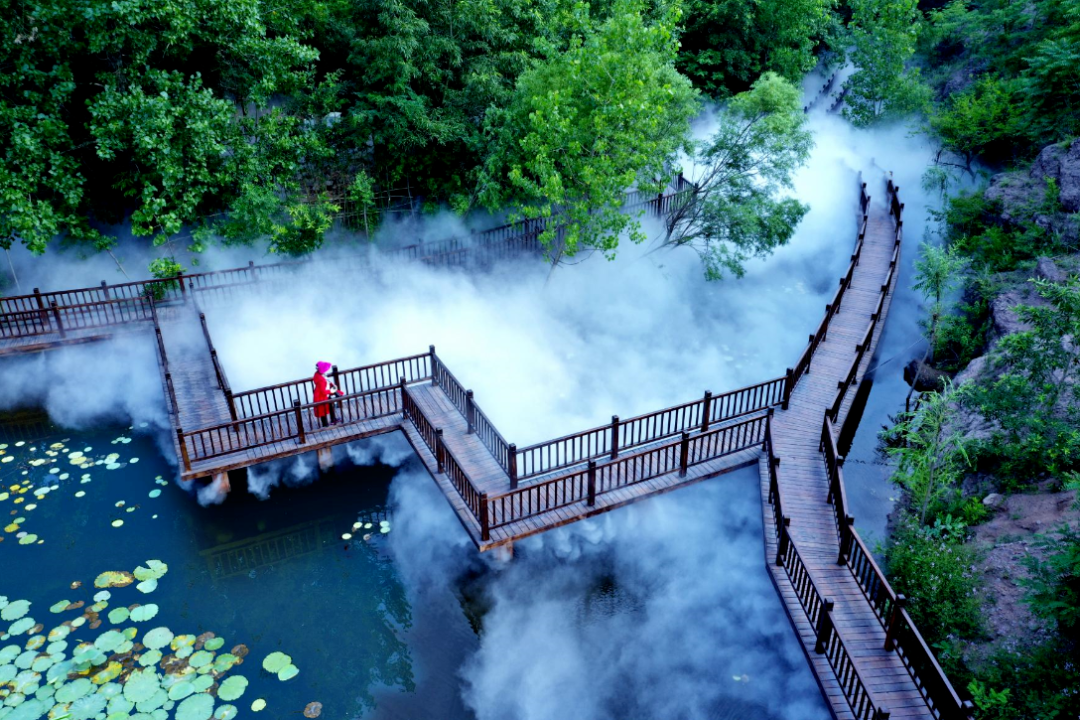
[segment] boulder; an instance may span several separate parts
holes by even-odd
[[[1001,219],[1006,222],[1020,224],[1032,222],[1046,229],[1061,233],[1066,241],[1074,240],[1080,230],[1080,224],[1074,214],[1080,213],[1080,138],[1069,143],[1050,145],[1043,149],[1027,172],[1017,171],[1002,173],[994,176],[985,194],[987,200],[1001,202]],[[1045,198],[1047,177],[1057,182],[1062,212],[1046,215],[1037,212]]]
[[[1042,279],[1057,282],[1065,282],[1068,278],[1068,274],[1057,265],[1053,259],[1046,257],[1040,257],[1037,261],[1035,272],[1035,276]]]
[[[912,359],[904,368],[904,380],[918,392],[938,391],[943,389],[945,380],[949,377],[948,373],[934,368],[920,359]]]
[[[1006,501],[1006,499],[1004,495],[997,493],[990,493],[982,500],[982,504],[988,508],[988,509],[995,510],[1003,507]]]

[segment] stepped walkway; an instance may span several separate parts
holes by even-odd
[[[152,329],[183,479],[211,478],[226,488],[230,471],[314,451],[322,468],[332,464],[331,447],[381,433],[403,431],[480,551],[512,548],[517,540],[743,467],[757,465],[761,474],[766,556],[771,576],[835,717],[883,720],[888,717],[971,718],[972,706],[960,700],[904,609],[904,599],[892,590],[848,515],[837,437],[851,414],[856,391],[871,360],[896,283],[902,232],[902,205],[890,180],[882,202],[873,203],[861,184],[858,238],[848,270],[798,361],[780,377],[715,396],[710,392],[685,403],[522,448],[507,441],[431,346],[426,353],[331,373],[344,396],[315,404],[309,377],[235,393],[217,354],[206,320],[216,299],[235,291],[287,287],[290,272],[303,264],[263,265],[163,280],[0,299],[0,354],[15,354],[107,337],[115,331]],[[475,236],[397,250],[399,257],[439,265],[480,264],[515,253],[539,251],[537,237],[544,225],[527,221]],[[669,194],[637,202],[658,215],[678,211],[696,189],[679,177]],[[334,422],[325,428],[316,416],[326,411]]]

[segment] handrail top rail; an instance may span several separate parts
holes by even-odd
[[[339,374],[343,374],[355,372],[360,372],[382,366],[419,359],[429,356],[428,352],[419,354],[347,369],[339,369]],[[272,385],[264,386],[235,393],[234,397],[238,398],[248,395],[261,392],[280,389],[289,386],[307,383],[312,381],[311,376],[302,379],[292,380]],[[391,385],[384,386],[374,390],[396,387],[400,384],[396,382]],[[415,382],[424,379],[430,379],[430,375],[419,378]]]
[[[610,429],[611,422],[550,440],[538,442],[518,449],[518,453],[522,454],[535,449],[584,436],[599,431],[606,431]],[[697,399],[628,418],[619,420],[619,425],[621,426],[644,420],[668,412],[681,410],[703,402],[703,398]],[[719,399],[756,388],[784,381],[786,377],[783,376],[711,396],[715,404]],[[765,411],[761,409],[746,412],[746,415]]]
[[[523,493],[550,483],[561,481],[585,472],[580,466],[587,464],[591,460],[584,460],[579,463],[575,463],[574,469],[554,476],[495,495],[490,496],[491,501]],[[665,442],[634,451],[606,461],[596,463],[597,470],[629,461],[645,455],[679,446],[682,442],[681,437],[677,440]],[[769,415],[767,410],[758,410],[755,415],[731,424],[724,425],[702,432],[696,430],[684,431],[694,440],[730,431],[739,427],[760,421]]]

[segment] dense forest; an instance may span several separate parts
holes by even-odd
[[[694,193],[694,222],[670,224],[665,242],[696,250],[710,279],[741,274],[743,263],[788,241],[807,208],[784,192],[812,147],[798,87],[808,70],[846,68],[842,112],[858,127],[902,123],[940,148],[923,188],[941,198],[916,265],[915,288],[925,296],[927,351],[911,365],[912,404],[882,436],[903,492],[885,553],[891,578],[956,685],[973,698],[980,718],[1074,718],[1080,715],[1080,514],[1072,504],[1080,479],[1080,119],[1080,0],[682,0],[442,0],[230,0],[56,0],[49,2],[1,0],[0,75],[0,245],[44,253],[56,241],[108,250],[116,241],[101,229],[124,220],[161,253],[153,272],[175,274],[175,247],[199,251],[213,244],[257,244],[290,256],[316,251],[335,222],[368,236],[389,207],[501,212],[523,217],[565,216],[566,234],[546,238],[553,261],[589,249],[614,254],[621,237],[643,241],[641,227],[620,209],[627,188],[658,192],[684,157],[707,169]],[[691,140],[690,123],[708,103],[717,109],[718,130],[704,142]],[[1021,505],[1004,498],[1052,497],[1055,512],[1029,524]],[[992,527],[1012,518],[1022,535],[988,535]],[[1002,552],[1009,555],[1010,576],[999,578]],[[992,575],[1017,592],[995,594]]]

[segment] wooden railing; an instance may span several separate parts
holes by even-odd
[[[424,353],[403,358],[342,370],[334,366],[331,372],[331,379],[338,388],[347,395],[355,395],[370,391],[397,387],[403,378],[408,384],[431,379],[430,354]],[[290,409],[298,399],[305,406],[313,401],[313,379],[309,377],[233,394],[233,398],[239,418],[252,417],[280,410]]]
[[[392,387],[366,391],[318,402],[305,403],[295,400],[291,409],[275,411],[186,432],[181,428],[176,428],[185,470],[191,471],[191,463],[260,447],[273,443],[294,439],[301,445],[307,443],[309,435],[323,429],[316,411],[326,407],[328,415],[332,412],[340,425],[350,425],[401,412],[400,387]]]
[[[854,716],[859,720],[887,720],[891,714],[874,697],[860,673],[832,617],[834,605],[820,589],[805,564],[789,531],[790,519],[783,514],[780,487],[778,479],[780,460],[774,453],[771,423],[766,427],[765,449],[770,477],[769,501],[773,508],[776,548],[775,565],[783,568],[814,632],[816,653],[826,657],[838,680]]]
[[[684,431],[708,431],[711,425],[765,409],[779,404],[785,396],[786,377],[771,380],[715,396],[706,391],[703,398],[624,420],[614,415],[610,424],[517,449],[517,467],[520,479],[535,477],[584,463],[589,460],[607,457],[614,459],[622,452],[672,437]]]
[[[231,420],[235,422],[238,418],[231,387],[224,369],[220,361],[212,340],[204,313],[199,312],[199,320],[204,338],[211,360],[218,386],[222,393],[224,401],[229,411]],[[160,336],[160,329],[156,329]]]
[[[179,408],[163,338],[160,328],[155,302],[151,299],[150,304],[151,316],[155,334],[156,350],[163,375],[168,403],[168,411],[174,420],[179,416]]]
[[[694,435],[683,431],[678,441],[643,450],[600,464],[591,459],[585,468],[490,497],[490,527],[494,529],[575,503],[583,502],[592,507],[597,496],[649,480],[676,471],[685,476],[689,467],[760,445],[764,442],[770,415],[767,414]]]
[[[488,507],[487,496],[476,488],[460,463],[442,440],[442,428],[437,428],[423,412],[403,381],[400,387],[402,410],[404,418],[413,424],[421,438],[436,458],[438,472],[445,474],[481,528],[481,539],[486,541],[490,539],[490,529],[487,518]]]

